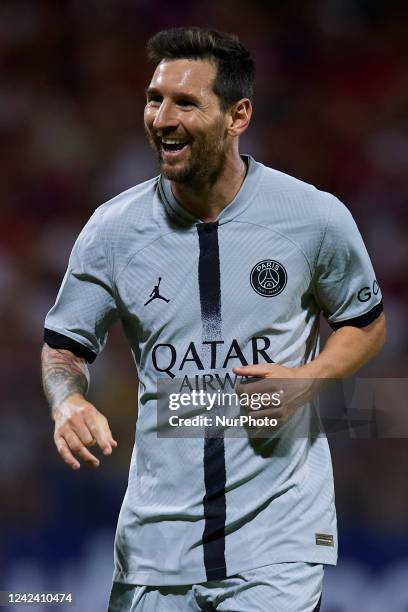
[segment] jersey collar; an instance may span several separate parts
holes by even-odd
[[[241,155],[242,159],[247,163],[247,172],[239,191],[233,199],[221,212],[215,221],[220,225],[232,220],[242,213],[251,203],[256,194],[262,171],[263,165],[257,162],[250,155]],[[176,217],[185,224],[192,225],[203,223],[203,221],[192,214],[183,207],[174,196],[171,187],[171,181],[160,175],[159,188],[166,211],[171,217]]]

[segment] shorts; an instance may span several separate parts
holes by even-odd
[[[108,612],[210,612],[214,611],[225,612],[319,612],[324,569],[323,565],[301,562],[291,562],[274,564],[254,569],[217,581],[210,581],[193,585],[158,586],[133,585],[118,583],[113,583]]]

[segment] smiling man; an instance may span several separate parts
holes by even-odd
[[[361,237],[348,210],[335,197],[239,154],[239,138],[251,122],[254,69],[252,58],[235,36],[200,28],[180,28],[157,33],[148,43],[148,55],[157,65],[146,91],[145,126],[148,139],[157,153],[160,175],[123,193],[97,209],[77,239],[56,303],[47,316],[43,354],[43,382],[55,424],[55,444],[65,463],[78,470],[81,460],[97,468],[99,461],[88,449],[96,443],[107,456],[116,445],[105,417],[85,399],[89,378],[87,363],[93,361],[105,345],[110,326],[120,317],[139,371],[139,404],[135,447],[115,541],[114,581],[109,606],[110,612],[216,610],[234,612],[315,612],[320,608],[324,564],[336,564],[337,541],[332,470],[327,439],[295,436],[284,426],[279,436],[254,440],[248,436],[228,437],[222,429],[201,437],[159,436],[160,417],[170,404],[163,390],[171,383],[181,390],[187,382],[226,381],[232,375],[262,379],[250,384],[251,392],[267,381],[339,378],[354,373],[382,347],[385,329],[380,290]],[[322,312],[334,330],[319,355],[318,329]],[[285,423],[292,406],[283,403],[274,414]],[[309,418],[314,405],[307,399],[300,418]]]
[[[149,141],[158,154],[160,170],[163,175],[172,182],[172,192],[175,198],[184,205],[187,210],[203,221],[210,221],[216,218],[221,211],[236,195],[243,181],[247,167],[238,150],[238,137],[248,126],[253,111],[248,96],[252,97],[252,63],[249,57],[242,56],[241,61],[247,63],[247,71],[241,74],[241,91],[235,95],[229,91],[226,96],[217,91],[217,87],[225,88],[231,75],[226,72],[235,68],[231,57],[230,64],[218,68],[217,63],[209,58],[202,60],[193,58],[162,61],[159,45],[161,40],[160,35],[150,43],[150,56],[159,63],[147,91],[147,102],[145,110],[145,127]]]

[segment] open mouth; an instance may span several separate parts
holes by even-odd
[[[182,141],[178,139],[162,139],[161,146],[163,151],[168,154],[176,154],[180,152],[188,146],[188,144],[186,141]]]

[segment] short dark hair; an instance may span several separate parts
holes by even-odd
[[[149,59],[157,64],[163,60],[188,59],[207,60],[215,63],[217,70],[216,76],[213,86],[213,91],[220,98],[221,107],[225,110],[242,98],[253,100],[253,85],[255,73],[255,64],[248,50],[244,47],[235,34],[231,34],[208,28],[194,27],[180,27],[160,31],[148,40],[147,47],[147,54]]]

